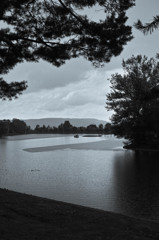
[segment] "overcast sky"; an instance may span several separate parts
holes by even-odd
[[[96,69],[87,61],[82,58],[69,61],[61,67],[57,68],[46,62],[42,61],[38,63],[25,63],[17,65],[8,75],[4,76],[5,79],[9,81],[16,81],[27,80],[28,84],[28,88],[18,99],[10,101],[4,101],[0,100],[0,119],[8,119],[17,118],[21,119],[59,117],[84,118],[95,118],[108,121],[112,113],[105,110],[106,95],[110,90],[110,82],[108,80],[113,73],[122,73],[122,66],[121,68],[122,59],[126,59],[133,55],[141,54],[146,55],[149,57],[155,57],[156,53],[159,52],[159,29],[151,35],[145,36],[137,30],[133,29],[134,39],[126,45],[121,55],[112,59],[110,63],[106,64],[105,67]],[[159,0],[136,0],[136,6],[126,12],[129,18],[128,23],[133,24],[138,18],[145,22],[151,21],[154,15],[158,14],[159,10]]]

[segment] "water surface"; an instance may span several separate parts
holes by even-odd
[[[0,140],[0,187],[20,192],[23,192],[48,198],[77,204],[121,213],[133,216],[155,219],[159,219],[159,152],[138,152],[122,149],[122,141],[110,136],[106,136],[93,138],[85,138],[81,136],[77,139],[70,135],[56,135],[33,135],[9,137],[10,138]]]

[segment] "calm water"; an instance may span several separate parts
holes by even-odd
[[[77,139],[70,135],[39,135],[29,135],[27,136],[18,136],[0,140],[0,187],[20,192],[22,192],[53,199],[116,212],[123,213],[128,215],[154,219],[159,219],[159,153],[155,152],[137,152],[121,149],[122,144],[122,140],[118,140],[113,137],[106,136],[93,138],[85,138],[81,136]],[[63,145],[63,148],[51,151],[37,151],[40,147],[55,146]],[[28,148],[33,148],[35,152],[27,152]],[[74,148],[72,144],[76,144]],[[64,145],[67,145],[66,150]]]

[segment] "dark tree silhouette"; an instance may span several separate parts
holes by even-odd
[[[137,57],[133,56],[122,64],[125,72],[123,76],[119,74],[112,75],[111,80],[111,86],[112,90],[107,96],[106,108],[109,110],[114,110],[114,114],[112,117],[112,129],[113,133],[119,137],[124,137],[129,140],[128,144],[135,146],[144,145],[153,145],[153,147],[158,144],[159,140],[159,128],[158,124],[159,120],[159,97],[152,97],[152,92],[156,90],[153,89],[158,89],[159,83],[159,62],[153,58],[149,59],[145,56],[138,55]]]
[[[104,133],[108,134],[112,134],[112,127],[111,123],[106,123],[104,127]]]
[[[13,98],[17,98],[17,95],[22,93],[27,87],[26,81],[18,82],[14,82],[8,83],[4,80],[1,77],[0,79],[0,99],[6,100],[7,99],[11,100]]]
[[[134,25],[137,29],[141,31],[145,34],[151,33],[150,34],[155,30],[159,28],[159,15],[155,15],[157,16],[154,16],[152,21],[148,23],[143,24],[141,21],[142,20],[138,20]]]
[[[94,124],[90,124],[92,125],[88,125],[86,129],[88,133],[94,133],[98,132],[98,129],[96,125]]]
[[[26,134],[27,130],[27,126],[25,122],[21,120],[17,119],[13,119],[10,124],[9,131],[10,134]]]
[[[13,135],[22,134],[31,133],[31,130],[29,126],[27,126],[25,122],[21,120],[17,119],[13,119],[12,121],[8,120],[0,120],[0,137],[9,135]]]
[[[0,21],[3,25],[0,30],[0,74],[6,74],[10,69],[14,68],[16,64],[25,61],[31,61],[36,62],[40,59],[45,60],[58,67],[65,63],[66,60],[82,56],[93,63],[96,67],[111,60],[112,56],[116,56],[120,54],[125,44],[132,39],[131,27],[126,25],[126,10],[134,5],[135,0],[116,0],[112,1],[108,0],[89,0],[87,1],[77,0],[0,0]],[[15,82],[8,86],[8,91],[5,90],[1,87],[2,83],[8,85],[5,81],[1,79],[0,86],[1,98],[11,98],[22,92],[22,90],[26,89],[26,84],[24,81],[20,83]],[[94,8],[105,12],[105,18],[99,21],[94,21],[85,14],[85,8]],[[12,94],[8,94],[8,92],[12,92]]]
[[[65,121],[63,125],[63,132],[65,133],[69,133],[73,132],[73,127],[70,123],[69,121]]]
[[[10,121],[8,120],[0,120],[0,137],[4,136],[9,134],[9,129]]]

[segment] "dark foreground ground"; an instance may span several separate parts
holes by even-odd
[[[148,221],[128,217],[113,213],[92,209],[74,205],[36,197],[0,189],[0,240],[21,240],[25,239],[30,240],[57,240],[55,239],[62,240],[66,239],[77,240],[99,240],[103,239],[122,240],[129,240],[133,239],[137,240],[141,239],[146,240],[152,239],[159,240],[159,222]]]

